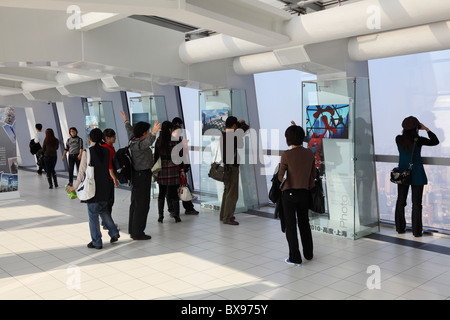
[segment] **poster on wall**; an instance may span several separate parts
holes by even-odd
[[[212,109],[210,110],[202,110],[202,134],[207,134],[208,136],[207,130],[212,129],[216,129],[221,131],[219,132],[225,131],[225,122],[228,117],[229,110],[227,109]]]
[[[96,115],[87,115],[89,116],[85,116],[85,125],[86,135],[89,136],[91,130],[99,127],[99,123],[98,116]]]
[[[0,125],[2,128],[0,131],[0,200],[8,199],[18,197],[18,163],[16,151],[16,125],[14,109],[10,107],[0,107]]]
[[[324,161],[322,139],[348,139],[349,135],[349,125],[348,121],[349,111],[349,104],[329,104],[327,105],[310,105],[306,106],[306,114],[305,139],[308,143],[308,148],[312,150],[315,156],[316,162],[316,166],[322,174],[324,171]]]

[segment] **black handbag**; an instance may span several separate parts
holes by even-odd
[[[220,165],[222,164],[215,162],[211,164],[210,172],[209,170],[208,176],[213,179],[220,182],[226,182],[229,177],[229,175],[230,171],[228,167],[224,165]]]
[[[279,180],[278,179],[279,163],[276,168],[271,181],[272,183],[271,187],[269,191],[269,200],[273,202],[273,203],[277,203],[280,200],[281,196],[281,184]]]
[[[216,162],[217,154],[217,152],[214,161],[211,165],[208,175],[211,178],[217,181],[226,183],[229,178],[231,173],[231,169],[227,165]]]
[[[408,169],[402,169],[398,167],[393,168],[390,173],[390,181],[396,184],[411,184],[412,174],[412,170],[414,154],[417,138],[414,141],[411,157]]]
[[[325,198],[322,184],[322,180],[320,176],[319,170],[316,167],[316,174],[315,185],[310,191],[310,198],[309,209],[317,213],[325,213]]]

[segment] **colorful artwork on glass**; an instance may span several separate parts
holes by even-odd
[[[331,104],[329,105],[308,105],[306,108],[306,121],[305,132],[306,136],[305,139],[308,143],[308,148],[312,150],[316,159],[316,167],[321,169],[323,161],[322,139],[348,139],[349,131],[349,125],[348,121],[349,117],[349,104]]]

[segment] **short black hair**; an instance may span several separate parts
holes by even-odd
[[[285,132],[286,142],[288,146],[295,145],[302,145],[303,142],[305,137],[305,133],[302,127],[295,125],[291,125],[293,126],[288,127]]]
[[[173,117],[172,124],[173,125],[178,125],[183,124],[183,122],[181,118],[177,117],[175,117],[174,119]]]
[[[103,138],[103,134],[102,132],[99,128],[95,128],[91,130],[89,136],[92,142],[99,143],[101,143]]]
[[[104,137],[115,137],[116,135],[115,131],[111,128],[108,128],[104,130],[103,133]]]
[[[133,128],[133,133],[135,137],[135,138],[139,138],[143,136],[146,131],[150,129],[150,125],[148,122],[144,122],[142,121],[137,123],[136,123]]]
[[[238,125],[238,119],[234,116],[230,116],[226,119],[225,124],[226,128],[232,128],[233,125]]]
[[[42,130],[42,124],[38,123],[35,125],[36,130],[37,129],[38,130]]]
[[[78,130],[74,127],[70,127],[69,130],[70,133],[70,130],[74,130],[76,133],[77,134],[78,134]]]

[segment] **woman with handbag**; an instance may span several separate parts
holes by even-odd
[[[178,193],[178,188],[180,184],[180,176],[184,176],[184,171],[181,165],[176,165],[172,160],[171,153],[172,155],[172,150],[178,143],[178,141],[173,141],[172,136],[172,132],[173,126],[171,121],[164,121],[161,126],[161,132],[155,144],[154,163],[161,159],[161,169],[158,174],[157,181],[159,186],[158,205],[158,211],[159,215],[158,222],[162,223],[164,218],[164,204],[167,193],[168,202],[171,203],[173,211],[170,216],[174,218],[176,222],[181,222],[180,216],[180,207]]]
[[[413,235],[417,237],[422,236],[422,200],[424,185],[427,185],[427,177],[424,168],[421,156],[421,150],[422,146],[434,146],[439,144],[439,141],[435,134],[432,132],[415,117],[409,116],[403,120],[402,125],[403,129],[402,134],[397,136],[395,139],[399,153],[399,162],[398,167],[401,169],[409,169],[409,163],[412,159],[411,183],[412,195],[412,212],[411,217]],[[395,219],[396,231],[400,234],[405,233],[406,226],[405,213],[406,202],[410,184],[398,184],[398,193],[395,210]],[[428,138],[422,137],[418,134],[419,130],[424,130],[428,133]]]
[[[300,232],[302,246],[305,259],[310,260],[313,258],[313,241],[308,216],[310,196],[309,190],[313,188],[316,174],[315,159],[312,151],[302,146],[305,135],[303,128],[296,125],[292,125],[286,129],[285,134],[287,145],[293,148],[283,152],[281,157],[280,166],[278,173],[278,180],[282,181],[286,172],[287,176],[283,182],[281,187],[282,193],[282,203],[286,237],[289,248],[289,257],[284,260],[289,264],[300,265],[302,262],[297,234],[297,225]]]
[[[111,243],[117,242],[120,236],[117,227],[112,218],[109,211],[109,202],[112,188],[114,188],[114,183],[110,176],[109,167],[109,157],[110,151],[106,148],[101,146],[103,138],[103,134],[100,129],[96,128],[91,130],[89,137],[89,142],[90,146],[82,155],[79,172],[76,180],[73,186],[68,188],[66,192],[69,193],[78,188],[84,177],[88,165],[94,167],[95,195],[90,199],[86,200],[88,211],[90,232],[92,241],[86,246],[90,248],[102,249],[102,234],[100,229],[99,216],[100,216],[105,227],[107,228]],[[89,152],[90,163],[87,162],[88,157],[87,152]]]

